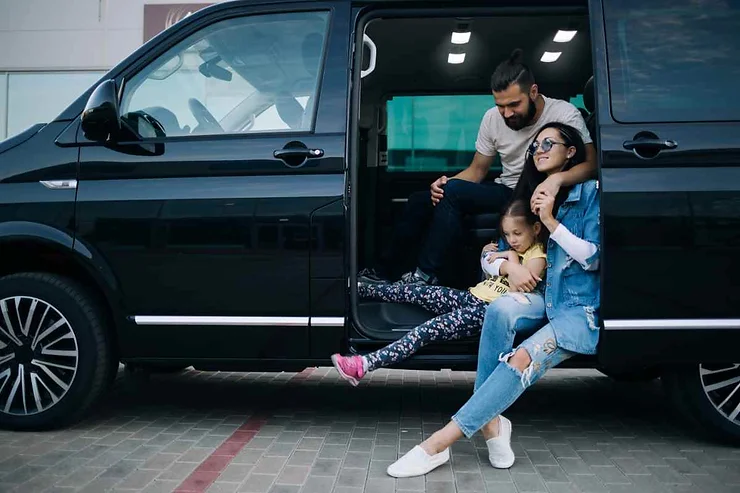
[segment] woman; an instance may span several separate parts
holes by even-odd
[[[388,474],[395,477],[408,477],[426,474],[449,460],[449,447],[462,436],[472,437],[478,430],[482,430],[488,447],[490,463],[497,468],[510,468],[515,461],[510,442],[512,427],[510,421],[500,415],[532,384],[538,380],[546,371],[577,353],[595,354],[599,335],[597,315],[600,301],[598,265],[600,240],[598,184],[592,180],[560,191],[556,198],[545,192],[540,192],[530,198],[531,207],[551,234],[548,242],[545,298],[529,292],[524,303],[516,294],[503,296],[489,306],[486,313],[480,345],[478,369],[474,394],[445,427],[388,467]],[[545,178],[566,168],[570,163],[582,161],[585,151],[584,143],[575,128],[559,123],[551,123],[544,126],[530,146],[523,173],[515,193],[519,197],[532,193]],[[516,332],[530,331],[544,324],[542,328],[514,349],[513,343]],[[502,275],[517,266],[505,261],[499,266]]]

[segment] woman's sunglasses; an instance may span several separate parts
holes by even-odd
[[[555,144],[566,146],[567,148],[567,144],[560,142],[555,141],[549,137],[545,137],[541,143],[537,141],[533,141],[528,148],[528,152],[533,156],[540,147],[543,152],[549,152]]]

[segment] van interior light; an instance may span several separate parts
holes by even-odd
[[[565,43],[569,42],[574,38],[577,33],[577,30],[558,30],[553,40],[554,42],[561,43]]]
[[[451,35],[451,43],[459,45],[465,44],[469,42],[471,35],[471,31],[461,32],[457,31],[453,31]]]
[[[540,60],[541,62],[550,63],[555,62],[560,57],[561,53],[562,52],[551,52],[545,51],[542,56]]]
[[[449,53],[448,56],[448,63],[451,64],[461,64],[464,62],[465,58],[465,53]]]

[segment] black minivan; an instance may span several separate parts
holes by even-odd
[[[571,361],[570,366],[595,367],[618,379],[662,378],[678,410],[719,437],[740,440],[740,362],[740,289],[731,287],[740,276],[740,100],[730,92],[740,78],[740,3],[721,0],[505,0],[470,2],[339,0],[237,0],[205,7],[154,38],[120,63],[50,123],[36,125],[0,145],[0,425],[14,430],[58,427],[78,419],[114,379],[119,362],[152,372],[175,369],[292,371],[327,363],[332,352],[367,351],[384,345],[432,315],[420,309],[357,299],[356,273],[380,255],[410,192],[426,189],[437,176],[469,165],[480,117],[493,104],[488,81],[495,66],[515,48],[522,48],[544,95],[574,102],[585,115],[599,154],[603,236],[601,337],[597,357]],[[468,235],[448,284],[463,287],[475,282],[479,248],[496,236],[496,215],[470,216]],[[476,339],[430,346],[406,363],[406,367],[475,369]]]

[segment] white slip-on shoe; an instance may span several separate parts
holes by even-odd
[[[426,474],[449,461],[450,457],[449,449],[445,449],[444,451],[434,455],[428,455],[421,446],[415,446],[414,448],[388,467],[387,472],[388,475],[396,478],[403,478],[421,476]]]
[[[515,463],[515,455],[511,447],[512,422],[501,415],[499,418],[499,435],[486,441],[489,455],[489,461],[494,468],[503,469],[508,469]]]

